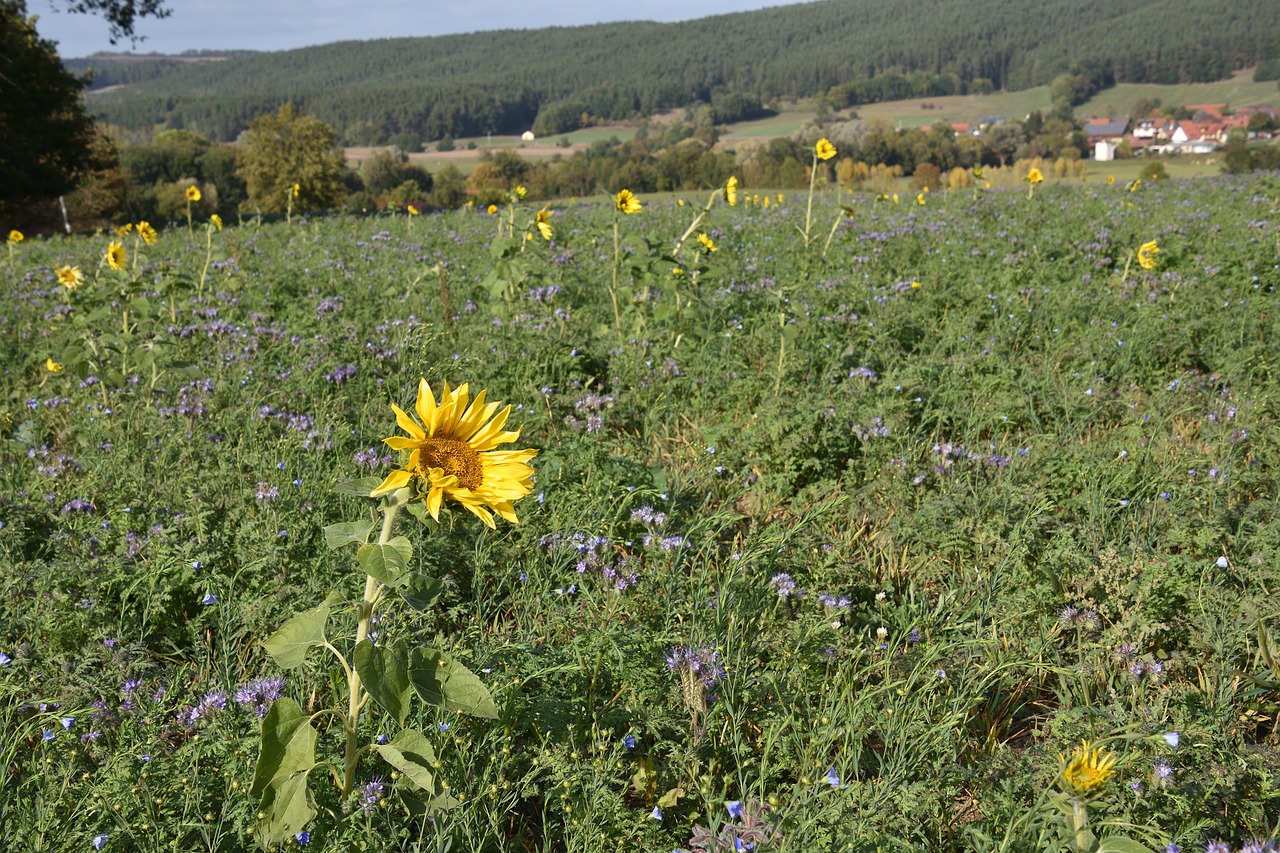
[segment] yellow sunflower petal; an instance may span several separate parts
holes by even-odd
[[[425,439],[426,435],[420,427],[402,410],[394,404],[390,404],[396,416],[397,423],[400,428],[410,435],[419,440]]]
[[[371,497],[377,497],[392,492],[409,484],[412,478],[411,472],[402,470],[397,470],[389,473],[382,483],[369,493]]]
[[[414,450],[421,446],[423,439],[409,437],[393,436],[382,440],[384,443],[396,450]]]
[[[420,379],[415,407],[417,413],[426,429],[426,434],[430,436],[433,432],[433,423],[436,416],[437,406],[434,395],[425,379]]]

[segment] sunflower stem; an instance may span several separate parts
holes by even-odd
[[[357,766],[357,741],[360,710],[363,705],[363,690],[359,673],[353,666],[349,679],[349,705],[345,722],[346,736],[344,779],[341,793],[343,797],[349,796],[354,789]],[[355,642],[357,646],[368,637],[372,614],[380,594],[380,583],[371,575],[367,575],[363,598],[357,607],[358,622]],[[391,541],[394,522],[400,508],[399,503],[383,506],[383,521],[377,544],[384,545]]]
[[[617,331],[621,335],[621,322],[617,296],[618,278],[620,263],[620,242],[618,222],[616,216],[613,227],[614,257],[612,284],[610,290],[615,318],[615,324]]]

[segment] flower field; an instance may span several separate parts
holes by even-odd
[[[924,193],[894,198],[725,188],[678,197],[617,196],[450,212],[319,219],[291,207],[286,221],[143,223],[98,236],[11,237],[0,260],[0,772],[2,846],[17,850],[813,851],[1255,850],[1280,834],[1280,416],[1280,182],[1223,178]]]

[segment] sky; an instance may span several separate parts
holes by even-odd
[[[611,3],[598,0],[556,0],[540,2],[529,0],[365,0],[167,0],[173,15],[163,20],[141,19],[136,32],[146,39],[131,47],[126,40],[113,47],[108,40],[108,27],[99,16],[67,13],[63,0],[27,0],[28,13],[39,17],[36,29],[42,37],[57,42],[59,54],[67,58],[83,57],[98,51],[121,51],[175,53],[191,50],[249,49],[266,51],[283,50],[344,40],[439,35],[498,29],[530,29],[551,26],[570,26],[624,20],[680,21],[787,4],[797,0],[701,0],[695,4],[682,0],[648,0],[644,3]]]

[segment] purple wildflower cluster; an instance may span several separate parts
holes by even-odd
[[[88,513],[96,511],[96,507],[91,500],[77,497],[64,504],[60,512],[65,515],[75,513]]]
[[[217,712],[225,709],[227,705],[227,699],[225,694],[219,691],[210,691],[203,696],[200,701],[179,713],[177,719],[179,723],[188,727],[194,726],[202,719],[207,720],[213,718]]]
[[[1065,628],[1083,630],[1093,632],[1101,630],[1102,624],[1099,614],[1091,609],[1082,610],[1068,604],[1059,611],[1059,622]]]
[[[676,647],[666,658],[667,667],[676,673],[688,673],[699,683],[705,687],[712,687],[726,676],[726,671],[718,660],[718,652],[710,647],[703,647],[696,649],[688,647]]]
[[[640,567],[639,560],[633,555],[616,549],[609,538],[601,536],[588,536],[581,532],[572,534],[548,534],[539,541],[539,545],[548,550],[564,547],[572,548],[577,551],[579,558],[575,563],[575,571],[580,575],[597,572],[606,583],[620,592],[637,583]],[[576,584],[569,586],[569,592],[576,592]]]
[[[157,406],[157,412],[163,419],[175,416],[194,418],[205,415],[205,403],[217,390],[210,379],[201,379],[178,388],[176,395],[176,404],[169,406]]]
[[[324,379],[331,384],[342,384],[355,377],[358,373],[358,369],[355,365],[338,366],[324,375]]]
[[[782,572],[772,576],[770,583],[774,588],[777,594],[781,598],[786,598],[797,593],[797,588],[794,580],[788,573]]]
[[[284,683],[284,679],[280,677],[254,679],[239,687],[235,693],[235,700],[239,705],[249,707],[259,719],[263,719],[268,713],[271,703],[280,696]]]
[[[380,776],[375,776],[359,790],[358,797],[358,803],[363,810],[367,812],[377,805],[381,801],[384,791],[384,784]]]
[[[335,314],[341,312],[345,306],[345,299],[340,295],[324,298],[316,305],[316,316],[317,320],[322,320],[326,315]]]
[[[255,499],[260,503],[268,503],[275,502],[279,497],[279,488],[276,486],[259,480],[255,494]]]
[[[613,406],[614,398],[610,395],[589,393],[574,402],[574,410],[585,419],[585,428],[587,433],[597,433],[603,430],[603,411]],[[584,422],[574,415],[566,415],[564,422],[569,428],[575,431],[582,430]]]
[[[42,446],[38,449],[34,448],[28,448],[27,453],[28,458],[38,460],[36,468],[39,474],[55,479],[65,474],[83,470],[83,465],[73,457],[67,454],[55,453],[46,446]]]

